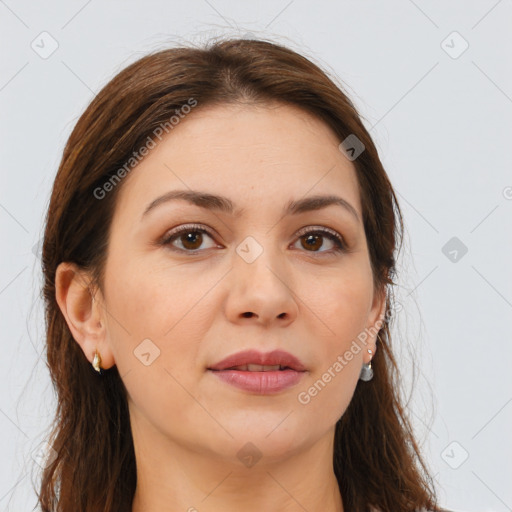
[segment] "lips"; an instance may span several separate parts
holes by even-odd
[[[281,370],[290,369],[289,367],[278,365],[265,365],[249,364],[241,365],[229,368],[227,370],[250,371],[277,371]]]
[[[249,350],[233,354],[207,369],[214,377],[234,387],[249,393],[260,395],[272,395],[296,386],[307,374],[307,370],[300,360],[288,352],[277,350],[267,353],[263,353],[253,350]]]
[[[247,350],[231,355],[208,368],[213,371],[234,370],[250,372],[294,370],[298,372],[303,372],[307,369],[298,358],[287,352],[282,350],[276,350],[266,353],[262,353],[255,350]]]

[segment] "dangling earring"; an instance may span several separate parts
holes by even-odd
[[[371,358],[370,361],[367,365],[365,364],[362,366],[359,379],[363,381],[370,381],[373,377],[373,370],[371,366]],[[372,350],[368,349],[368,353],[372,354]]]
[[[101,374],[101,358],[98,351],[95,351],[95,353],[92,364],[93,368],[99,373]]]

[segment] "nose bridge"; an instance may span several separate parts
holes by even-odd
[[[272,234],[266,233],[254,236],[248,235],[236,248],[236,252],[234,265],[241,273],[246,281],[256,284],[276,285],[276,280],[283,287],[285,267],[282,263],[279,250],[274,244]]]

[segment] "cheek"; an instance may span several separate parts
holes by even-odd
[[[371,271],[365,264],[359,264],[343,270],[322,287],[310,300],[313,305],[312,309],[318,316],[322,329],[317,329],[325,343],[318,344],[319,348],[324,347],[326,356],[332,359],[334,354],[343,353],[366,327],[371,306],[373,292],[372,287],[373,285]]]
[[[179,323],[189,321],[189,314],[193,315],[197,305],[209,290],[215,284],[215,280],[206,278],[201,274],[188,272],[179,265],[174,265],[167,268],[160,268],[154,265],[150,265],[149,257],[147,262],[135,260],[112,273],[108,285],[108,302],[111,309],[133,337],[135,333],[139,336],[161,338],[168,337]]]
[[[143,266],[132,265],[109,275],[106,291],[109,331],[115,358],[121,375],[125,374],[130,370],[139,371],[140,366],[150,362],[147,368],[158,367],[178,370],[183,367],[193,368],[198,344],[193,341],[199,339],[202,323],[197,321],[197,315],[201,308],[202,300],[208,289],[208,283],[198,278],[193,279],[174,269],[172,279],[162,279],[162,275],[152,271],[145,271]]]
[[[196,402],[186,390],[195,390],[194,386],[200,377],[203,370],[200,357],[201,340],[205,337],[205,329],[208,325],[207,318],[202,317],[209,302],[201,299],[212,285],[205,281],[203,287],[191,286],[191,282],[201,283],[200,279],[195,280],[176,271],[173,275],[171,288],[169,282],[154,274],[134,272],[119,273],[109,282],[108,308],[113,313],[109,317],[109,329],[117,367],[127,390],[131,405],[140,416],[148,419],[163,432],[171,423],[175,432],[186,438],[186,428],[181,426],[197,422],[197,414],[206,422]],[[170,422],[175,412],[179,411],[179,423]],[[211,303],[208,309],[212,311]]]
[[[338,295],[337,308],[326,320],[335,334],[316,339],[315,364],[309,377],[303,386],[297,391],[297,402],[313,430],[318,427],[314,425],[317,421],[323,425],[333,425],[343,415],[351,400],[358,382],[363,362],[364,346],[359,342],[357,337],[364,329],[366,302],[361,300],[357,305],[352,295],[345,300],[340,300]]]
[[[370,267],[363,262],[344,269],[322,286],[313,291],[309,287],[309,295],[304,294],[304,301],[316,315],[304,315],[309,317],[307,331],[315,338],[314,353],[315,364],[307,381],[297,392],[297,405],[310,423],[310,428],[316,429],[315,422],[321,420],[322,425],[333,424],[343,415],[351,400],[359,379],[365,346],[358,340],[358,336],[365,331],[371,304],[373,284]]]

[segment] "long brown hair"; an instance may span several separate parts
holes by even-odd
[[[395,194],[370,136],[353,104],[333,78],[310,60],[282,45],[260,40],[230,39],[211,41],[200,48],[192,46],[166,49],[144,56],[124,69],[101,90],[79,119],[67,142],[54,184],[46,219],[42,255],[48,364],[58,400],[55,420],[49,442],[57,454],[43,470],[38,502],[44,512],[125,512],[131,510],[136,484],[136,466],[125,388],[116,366],[104,372],[103,378],[98,378],[81,349],[72,336],[55,298],[55,278],[57,265],[64,261],[73,262],[92,273],[94,284],[101,289],[110,228],[118,192],[123,185],[122,176],[131,170],[126,164],[162,126],[173,129],[169,120],[194,100],[198,107],[240,102],[262,104],[275,101],[300,107],[326,123],[342,141],[354,134],[364,146],[364,150],[353,162],[357,175],[375,291],[386,291],[386,320],[379,332],[380,347],[372,361],[374,376],[370,382],[358,382],[349,407],[336,424],[333,464],[346,512],[365,512],[373,508],[386,512],[408,512],[423,509],[438,510],[434,486],[415,439],[400,398],[397,364],[391,350],[389,321],[393,316],[392,287],[396,275],[395,262],[403,237],[403,221]]]

